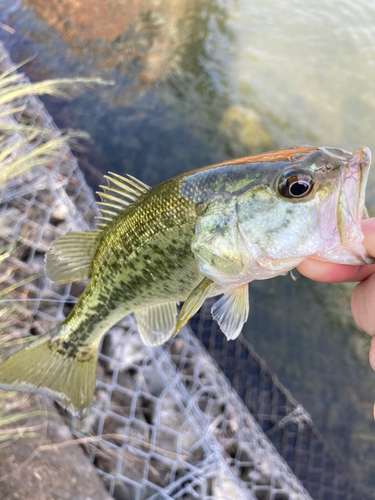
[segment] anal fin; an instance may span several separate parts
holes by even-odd
[[[173,335],[176,322],[177,312],[177,306],[176,302],[170,302],[153,306],[147,308],[136,312],[135,315],[140,335],[144,343],[149,346],[155,346],[163,344]]]
[[[249,297],[248,284],[246,284],[229,293],[223,295],[214,305],[211,310],[212,316],[218,323],[221,329],[226,336],[228,340],[232,340],[238,337],[242,329],[243,325],[247,320],[249,312]]]
[[[72,232],[58,238],[53,242],[46,254],[46,262],[45,267],[47,276],[52,282],[61,284],[82,279],[89,278],[90,269],[100,231],[95,229],[94,231],[76,232]]]

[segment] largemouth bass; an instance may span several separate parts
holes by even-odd
[[[7,360],[0,367],[0,387],[6,389],[37,392],[51,396],[71,412],[82,417],[87,413],[93,399],[99,343],[106,331],[127,314],[134,312],[142,339],[149,346],[159,345],[177,333],[208,297],[224,294],[212,308],[212,314],[229,340],[238,336],[249,313],[248,283],[254,280],[270,278],[288,272],[309,256],[332,262],[348,264],[365,264],[373,262],[362,245],[363,236],[360,225],[365,210],[364,197],[370,162],[370,151],[366,148],[351,153],[337,148],[302,146],[216,164],[180,175],[152,188],[133,178],[111,174],[107,176],[108,186],[103,187],[99,229],[82,233],[70,233],[56,240],[46,255],[46,274],[54,283],[64,283],[90,277],[89,283],[71,313],[60,325]],[[177,304],[180,300],[185,302],[177,320]]]

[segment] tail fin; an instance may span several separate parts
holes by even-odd
[[[82,418],[86,416],[92,402],[95,388],[97,360],[98,356],[98,345],[83,356],[79,354],[68,356],[55,340],[58,335],[60,327],[57,328],[46,334],[29,346],[21,350],[0,365],[0,389],[28,392],[34,392],[50,396],[73,414]]]

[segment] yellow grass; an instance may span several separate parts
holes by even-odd
[[[14,66],[0,75],[0,189],[6,189],[7,184],[14,178],[38,166],[52,163],[66,154],[67,143],[71,145],[76,143],[77,139],[88,138],[87,134],[80,132],[71,132],[60,135],[54,131],[45,130],[35,125],[30,125],[16,122],[12,117],[15,113],[21,113],[25,109],[21,99],[28,96],[46,94],[57,97],[71,98],[78,94],[83,88],[91,85],[108,83],[98,79],[71,78],[67,79],[46,80],[41,82],[31,83],[25,80],[23,74],[16,72],[22,64]],[[14,393],[0,393],[0,450],[21,437],[38,437],[40,424],[36,425],[28,425],[26,420],[41,414],[40,410],[35,411],[30,410],[24,412],[22,404],[9,413],[10,405]],[[31,338],[13,340],[10,335],[1,335],[1,325],[6,324],[7,316],[15,313],[17,306],[13,304],[2,303],[0,307],[0,348],[27,341]],[[13,253],[17,242],[15,241],[6,247],[0,248],[0,265]],[[8,293],[27,282],[35,279],[40,275],[34,275],[14,285],[4,288],[0,294],[1,299],[6,298]],[[0,235],[6,219],[6,214],[0,217]],[[0,283],[5,280],[7,276],[0,276]],[[20,399],[15,399],[15,405]]]

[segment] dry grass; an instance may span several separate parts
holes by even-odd
[[[21,116],[25,110],[25,97],[44,94],[68,99],[77,95],[84,87],[106,83],[99,79],[89,79],[77,78],[50,80],[34,83],[26,81],[23,74],[16,72],[25,62],[14,66],[0,75],[0,190],[6,190],[8,183],[17,176],[24,174],[37,166],[52,164],[66,153],[66,144],[77,146],[80,139],[87,139],[88,135],[81,132],[69,132],[65,134],[43,129],[34,123],[31,116],[29,122],[23,123],[15,118]],[[0,392],[0,452],[22,437],[40,437],[41,428],[45,428],[45,417],[42,423],[36,417],[46,413],[42,410],[29,407],[28,394],[22,396],[9,392]],[[18,332],[4,335],[4,331],[14,315],[20,313],[18,304],[9,298],[14,296],[14,291],[39,277],[39,275],[33,275],[4,288],[0,293],[0,348],[30,341],[30,337],[20,339]],[[4,263],[13,253],[17,245],[17,241],[13,241],[6,246],[0,247],[0,264]],[[14,271],[10,263],[0,277],[0,285],[8,280]],[[7,216],[6,211],[0,218],[0,235],[4,234]]]

